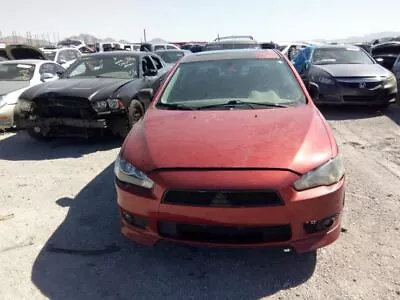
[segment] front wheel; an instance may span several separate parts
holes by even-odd
[[[130,104],[129,106],[128,113],[129,125],[129,129],[131,129],[133,125],[143,117],[144,113],[144,109],[142,105],[138,100],[134,99]]]

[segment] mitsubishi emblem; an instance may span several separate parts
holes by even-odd
[[[359,88],[363,89],[366,88],[366,83],[365,82],[361,82],[360,84],[359,82]]]

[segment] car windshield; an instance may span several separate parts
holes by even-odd
[[[57,51],[46,51],[45,50],[44,55],[47,60],[53,61],[55,60],[56,52]]]
[[[33,78],[35,69],[35,65],[31,64],[15,63],[0,63],[0,81],[29,81]]]
[[[161,51],[156,53],[167,63],[174,63],[184,56],[184,52],[182,51]]]
[[[312,63],[315,65],[334,64],[374,64],[373,60],[362,50],[358,47],[350,47],[348,48],[325,48],[315,49],[312,59]]]
[[[292,105],[298,105],[306,102],[306,98],[298,82],[291,71],[287,63],[279,59],[228,59],[226,60],[215,60],[196,62],[183,63],[179,65],[169,82],[158,104],[177,104],[197,108],[212,105],[216,105],[226,103],[232,101],[257,103],[261,104]],[[237,108],[246,108],[246,105],[241,105]],[[224,109],[220,107],[218,109]]]
[[[96,77],[128,79],[134,78],[138,78],[138,67],[137,60],[136,56],[127,54],[125,55],[118,54],[120,55],[104,55],[88,56],[80,58],[66,70],[65,75],[66,78],[73,77]]]

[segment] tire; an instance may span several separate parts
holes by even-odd
[[[145,111],[143,105],[138,100],[134,99],[130,103],[128,111],[129,129],[130,130],[135,123],[140,120],[143,116]]]
[[[37,132],[33,129],[35,128],[28,128],[27,131],[28,135],[34,139],[38,141],[48,141],[50,138],[46,136],[45,136],[39,132]]]
[[[382,104],[378,106],[378,109],[383,112],[384,112],[389,109],[390,103],[388,102],[383,104]]]

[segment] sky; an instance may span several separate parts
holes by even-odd
[[[14,31],[19,35],[25,36],[28,31],[34,34],[58,33],[62,38],[83,33],[91,34],[99,38],[111,37],[118,40],[123,39],[133,42],[140,42],[143,37],[143,29],[146,29],[147,39],[160,38],[172,41],[183,41],[196,40],[207,41],[212,40],[218,35],[252,35],[257,41],[279,41],[344,38],[385,31],[393,31],[400,32],[400,0],[388,0],[380,2],[369,0],[273,0],[247,0],[243,1],[211,0],[190,1],[186,0],[113,0],[109,1],[77,0],[56,1],[52,0],[19,0],[17,1],[2,1],[1,9],[0,28],[2,36],[9,36]]]

